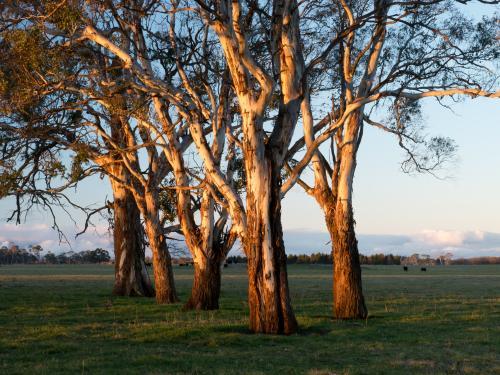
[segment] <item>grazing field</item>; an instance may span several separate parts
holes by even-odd
[[[500,374],[500,266],[468,266],[428,267],[425,273],[415,267],[406,272],[400,266],[363,266],[364,287],[370,316],[366,321],[338,321],[331,319],[331,267],[316,265],[295,265],[289,267],[292,300],[301,328],[298,334],[287,337],[250,334],[247,329],[246,285],[245,268],[241,265],[233,265],[223,271],[224,277],[220,312],[184,312],[181,305],[156,306],[153,299],[110,297],[113,278],[112,266],[63,265],[59,266],[38,265],[34,266],[0,266],[0,374],[61,373],[113,373],[259,374],[263,373],[276,374]],[[186,301],[191,281],[191,269],[175,268],[176,280],[181,298]]]

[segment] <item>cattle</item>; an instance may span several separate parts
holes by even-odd
[[[227,262],[223,264],[223,267],[226,268],[228,267],[228,263]]]
[[[408,267],[406,266],[403,267],[403,268],[406,273],[408,271]]]
[[[424,272],[428,271],[427,270],[426,267],[421,267],[421,271]]]

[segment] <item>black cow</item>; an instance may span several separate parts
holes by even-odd
[[[403,267],[403,268],[406,273],[408,271],[408,267],[406,266]]]
[[[421,271],[424,272],[428,271],[427,270],[426,267],[421,267]]]

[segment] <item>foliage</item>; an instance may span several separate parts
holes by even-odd
[[[177,216],[177,209],[176,205],[177,203],[177,199],[175,185],[175,181],[168,180],[164,187],[159,194],[159,205],[161,210],[162,220],[165,223],[172,223],[176,220]]]
[[[402,256],[398,255],[388,254],[384,254],[378,253],[380,254],[374,254],[367,256],[360,253],[360,263],[370,265],[400,265]]]
[[[289,254],[287,257],[287,263],[292,264],[332,264],[332,259],[331,254],[317,253],[313,253],[309,255],[307,254],[301,254],[297,255]]]
[[[71,167],[70,175],[69,177],[70,181],[75,182],[80,180],[84,174],[84,166],[89,163],[88,156],[84,151],[80,151],[74,155],[72,160]]]
[[[28,250],[24,248],[20,248],[20,247],[16,245],[12,245],[8,247],[3,245],[0,249],[0,264],[32,264],[37,263],[41,260],[35,255]]]
[[[226,258],[226,262],[229,264],[246,264],[247,262],[247,258],[244,256],[236,255],[238,256],[236,256],[232,255],[234,256],[229,256]]]
[[[68,1],[63,2],[56,0],[50,1],[44,1],[45,11],[47,14],[51,14],[48,20],[52,23],[57,26],[57,28],[69,34],[69,35],[73,34],[82,23],[82,15],[77,1]]]
[[[500,264],[500,257],[495,257],[489,256],[491,257],[482,257],[464,258],[460,258],[451,260],[450,264],[455,265],[485,265]]]
[[[87,264],[106,263],[110,262],[111,259],[108,251],[100,248],[93,250],[88,250],[77,252],[70,252],[62,253],[56,256],[56,260],[54,263],[53,258],[49,261],[44,258],[47,263],[58,264]]]
[[[88,250],[77,252],[72,251],[58,254],[57,255],[49,251],[43,256],[40,255],[44,250],[40,245],[30,246],[26,249],[14,244],[8,247],[4,246],[0,248],[0,264],[38,264],[42,263],[51,264],[85,264],[106,263],[110,262],[111,259],[108,251],[100,248],[93,250]]]
[[[287,260],[288,264],[332,264],[333,262],[331,254],[320,253],[305,254],[301,254],[297,255],[291,254],[288,255]],[[389,254],[373,254],[368,256],[360,254],[359,258],[361,264],[374,265],[400,265],[401,256],[397,255]]]

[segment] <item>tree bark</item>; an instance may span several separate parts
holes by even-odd
[[[271,102],[275,82],[273,78],[255,62],[248,48],[240,1],[218,2],[217,10],[220,15],[219,19],[213,23],[213,28],[218,36],[225,55],[242,119],[242,147],[245,165],[246,187],[246,208],[241,207],[239,198],[235,197],[232,189],[228,192],[212,164],[207,170],[220,191],[228,198],[230,213],[234,222],[240,227],[238,231],[248,260],[250,329],[255,332],[276,334],[280,333],[291,334],[297,330],[297,322],[291,307],[287,281],[286,260],[282,236],[280,195],[281,189],[280,173],[284,162],[284,156],[292,137],[295,123],[292,115],[285,122],[284,117],[289,114],[294,114],[292,108],[280,108],[280,117],[270,137],[266,136],[263,125],[266,110]],[[275,45],[278,40],[283,41],[283,45],[276,48],[282,56],[278,60],[284,63],[278,70],[283,72],[281,84],[284,88],[283,103],[298,102],[299,92],[291,81],[301,82],[296,63],[296,33],[289,13],[290,3],[284,3],[277,5],[273,22],[280,24],[275,33],[281,34],[273,39]],[[192,135],[205,160],[210,161],[210,156],[198,134],[202,132],[195,128]],[[255,86],[256,82],[260,86],[258,91]]]
[[[298,325],[291,305],[288,286],[286,260],[281,221],[281,204],[279,174],[274,173],[270,170],[280,168],[264,168],[270,164],[268,159],[253,166],[256,173],[248,174],[247,205],[247,232],[243,240],[243,244],[248,261],[248,275],[249,283],[248,294],[250,314],[250,329],[255,333],[290,334],[296,332]],[[259,182],[254,181],[257,177]]]
[[[215,220],[214,201],[210,192],[204,191],[202,194],[200,211],[201,221],[200,225],[196,227],[192,224],[188,226],[188,222],[193,222],[192,215],[185,209],[183,213],[180,211],[179,217],[183,227],[186,243],[193,257],[195,268],[194,280],[190,297],[184,309],[207,310],[219,309],[219,301],[221,282],[221,267],[226,255],[229,246],[233,246],[230,239],[224,237],[223,233],[218,230],[215,225]],[[181,195],[179,195],[179,205],[182,202]]]
[[[109,175],[114,197],[114,229],[115,273],[115,283],[112,294],[121,295],[153,296],[155,292],[146,270],[142,227],[140,217],[140,212],[133,193],[129,189],[132,183],[132,178],[131,174],[118,153],[111,153],[111,157],[114,162],[110,166],[106,161],[104,169]],[[110,113],[111,138],[120,147],[127,147],[129,139],[125,130],[128,126],[128,122],[120,116],[120,111]],[[110,101],[117,107],[126,111],[126,98],[119,93],[115,93]],[[120,69],[114,69],[113,73],[122,78],[124,72]],[[119,63],[117,59],[113,63],[114,67],[119,67]]]
[[[158,198],[153,194],[146,192],[145,195],[147,211],[144,217],[146,233],[149,241],[149,245],[153,255],[153,261],[154,275],[156,294],[156,300],[158,304],[166,304],[178,302],[174,279],[170,254],[168,250],[166,240],[158,215],[159,210],[158,206]]]
[[[126,188],[117,183],[112,183],[113,187],[114,203],[114,228],[113,232],[115,260],[115,281],[113,289],[113,294],[119,296],[137,296],[152,297],[155,293],[145,266],[142,227],[140,220],[140,213],[132,195]]]
[[[334,316],[338,319],[366,319],[368,312],[365,303],[362,288],[361,269],[359,261],[359,255],[356,236],[355,233],[352,206],[349,204],[346,211],[341,205],[337,205],[335,212],[331,212],[330,217],[327,217],[328,228],[331,236],[332,244],[333,266],[333,306]]]
[[[339,319],[364,319],[368,315],[362,291],[361,267],[359,261],[359,255],[355,230],[355,222],[353,217],[352,200],[353,182],[356,165],[357,137],[360,121],[360,113],[354,113],[348,123],[337,163],[335,170],[337,177],[332,180],[332,195],[335,199],[334,210],[328,209],[327,224],[331,234],[333,251],[334,269],[333,296],[335,317]]]
[[[211,258],[206,258],[206,261],[202,264],[195,262],[194,279],[190,298],[185,305],[185,309],[204,310],[215,310],[219,308],[219,302],[221,283],[221,260]]]

